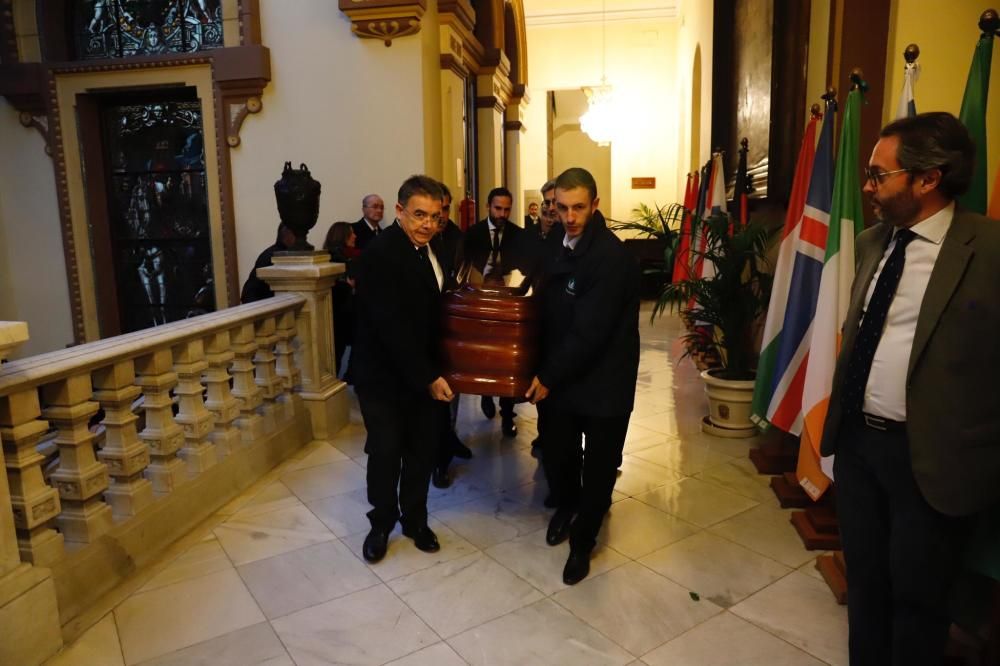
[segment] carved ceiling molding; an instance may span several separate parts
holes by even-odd
[[[418,33],[421,26],[421,20],[426,8],[426,0],[339,0],[339,8],[351,20],[353,33],[360,38],[380,39],[389,48],[395,39]]]
[[[474,33],[476,14],[469,0],[439,0],[440,60],[441,70],[451,70],[463,79],[479,74],[485,60],[485,50]]]
[[[22,126],[35,129],[42,137],[45,145],[44,150],[46,154],[50,157],[52,156],[52,149],[50,141],[49,125],[48,115],[44,113],[38,114],[33,114],[27,111],[19,111],[19,121]]]
[[[477,82],[479,94],[476,99],[476,108],[492,108],[502,114],[513,99],[513,85],[510,80],[510,64],[505,54],[498,52],[498,63],[493,66],[484,68],[480,71]]]

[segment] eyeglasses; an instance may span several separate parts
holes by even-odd
[[[441,214],[430,214],[422,210],[417,210],[416,212],[412,212],[404,208],[403,210],[407,215],[421,224],[427,222],[428,220],[436,224],[441,220]]]
[[[911,169],[901,169],[886,171],[881,171],[867,166],[864,170],[864,175],[873,188],[876,188],[884,183],[887,178],[892,175],[912,171]]]

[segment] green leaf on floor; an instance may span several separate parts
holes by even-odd
[[[696,601],[700,601],[700,596],[698,593],[691,591],[689,594],[692,600]]]

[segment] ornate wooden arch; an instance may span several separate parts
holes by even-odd
[[[510,62],[510,79],[513,86],[515,96],[523,97],[527,90],[528,76],[528,62],[527,43],[523,0],[505,0],[504,13],[504,50]]]

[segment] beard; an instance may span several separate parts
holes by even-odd
[[[914,196],[912,191],[908,188],[902,190],[895,194],[884,198],[876,196],[872,198],[872,203],[876,217],[880,220],[897,227],[906,226],[915,219],[920,210],[920,204]]]

